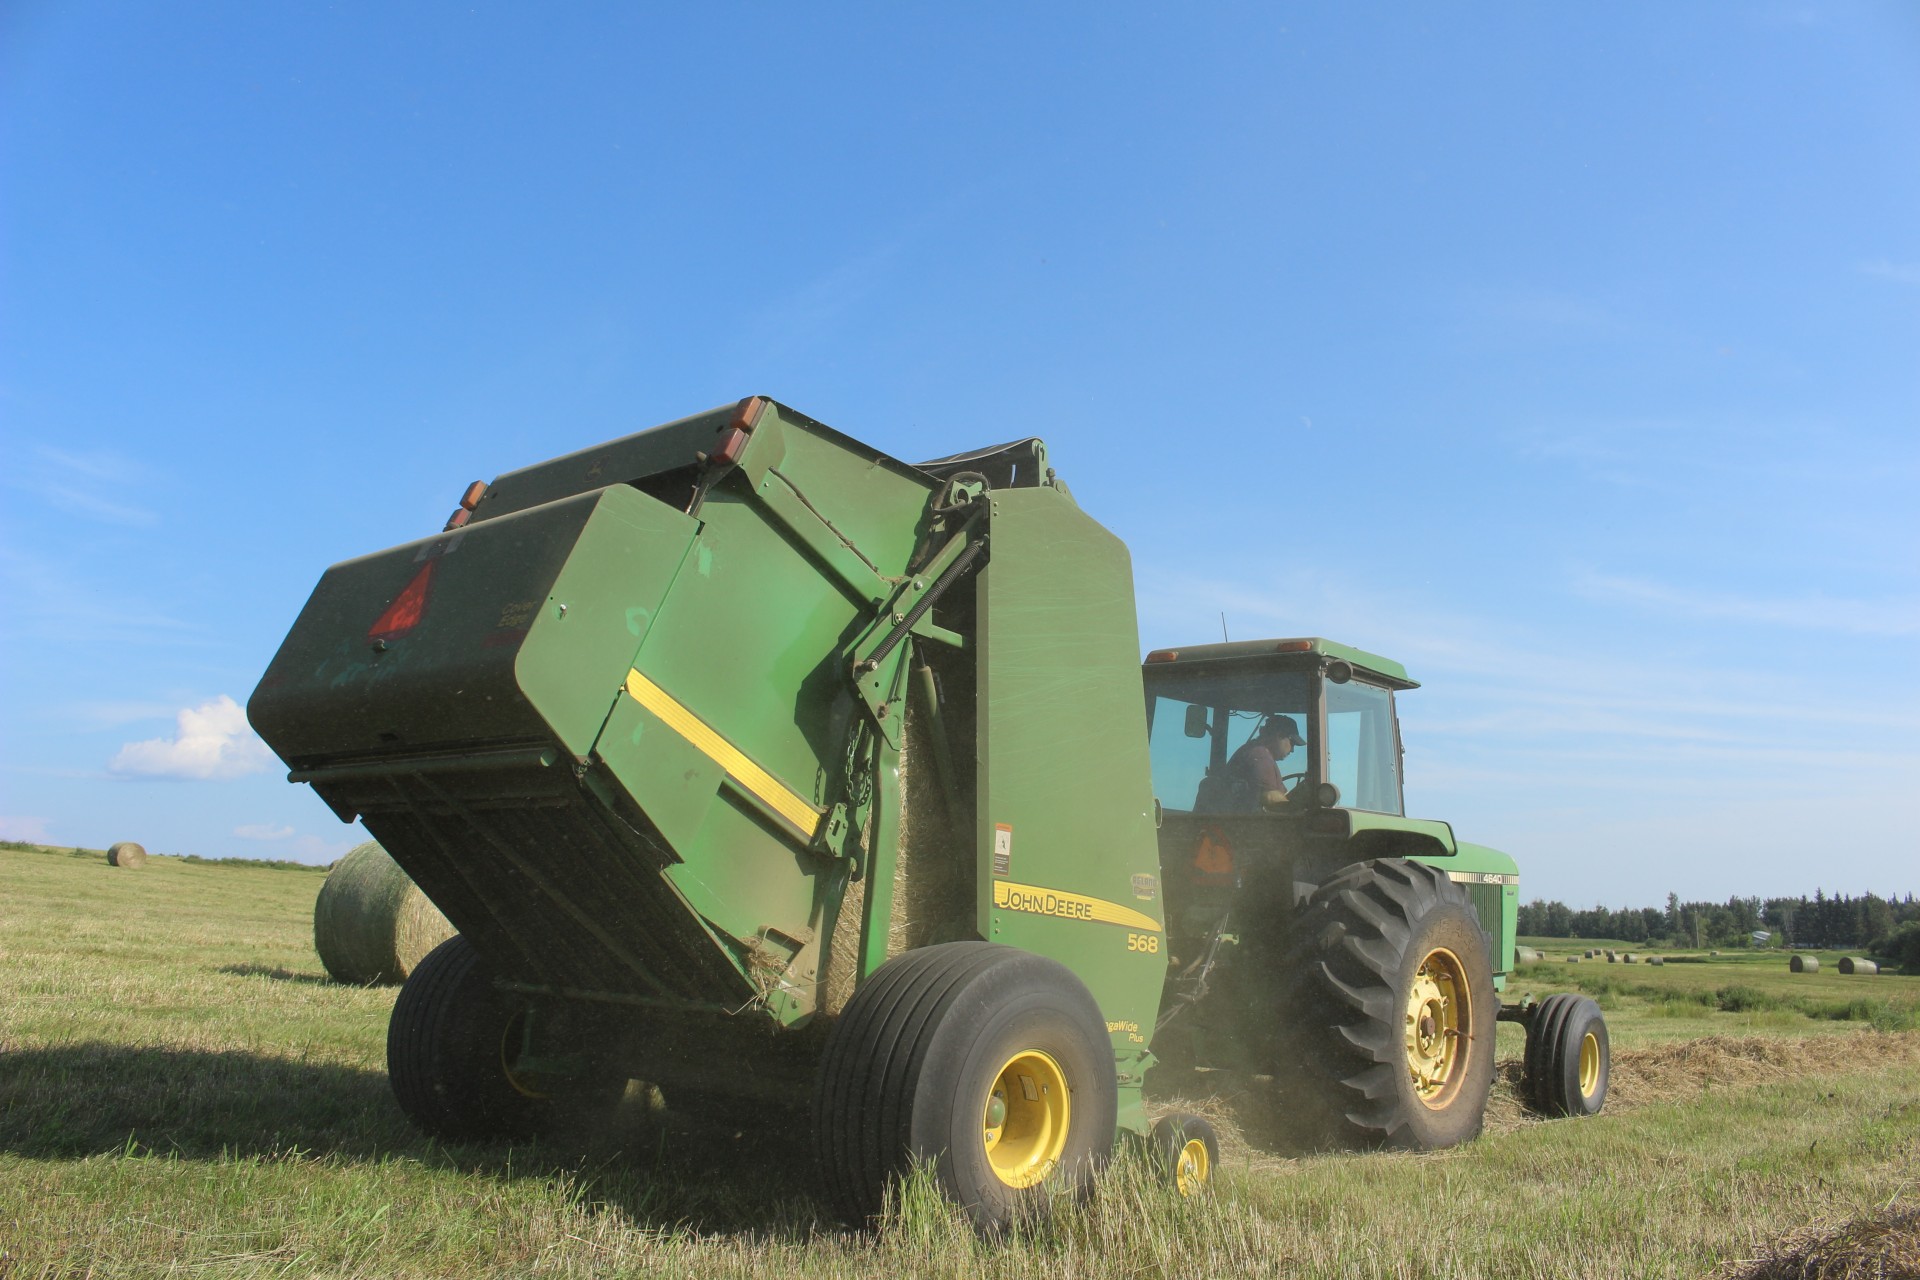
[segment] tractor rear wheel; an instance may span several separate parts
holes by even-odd
[[[1295,918],[1291,1031],[1314,1111],[1325,1122],[1323,1137],[1338,1145],[1432,1149],[1455,1145],[1479,1134],[1493,1078],[1497,1011],[1487,939],[1466,893],[1438,869],[1398,858],[1354,864],[1320,886]]]
[[[816,1084],[813,1123],[822,1179],[834,1207],[850,1222],[863,1226],[882,1211],[888,1186],[918,1165],[929,1167],[942,1194],[965,1210],[980,1231],[989,1235],[1045,1208],[1054,1196],[1084,1194],[1112,1151],[1117,1121],[1117,1083],[1110,1040],[1099,1008],[1079,978],[1055,961],[1010,947],[978,942],[957,942],[910,950],[888,961],[859,987],[829,1033]]]
[[[1589,997],[1565,993],[1548,996],[1534,1011],[1527,1028],[1522,1084],[1530,1104],[1536,1111],[1553,1116],[1592,1116],[1604,1106],[1610,1070],[1610,1051],[1604,1017],[1598,1005]]]
[[[464,937],[456,934],[430,952],[406,979],[391,1013],[387,1044],[390,1081],[400,1107],[417,1127],[435,1137],[451,1141],[528,1137],[552,1116],[552,1100],[532,1081],[513,1072],[527,1010],[494,988],[491,968]]]

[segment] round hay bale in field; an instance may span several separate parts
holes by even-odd
[[[1652,956],[1647,958],[1646,963],[1652,966],[1663,966],[1665,962],[1663,957],[1659,956]]]
[[[1874,975],[1878,973],[1878,966],[1874,961],[1858,957],[1843,957],[1838,964],[1839,973],[1851,975]]]
[[[1523,946],[1516,946],[1516,963],[1532,963],[1541,961],[1545,958],[1542,952],[1534,948]]]
[[[145,864],[148,857],[144,847],[135,842],[117,842],[109,847],[106,853],[108,865],[125,868],[137,868]]]
[[[314,913],[314,944],[327,973],[337,981],[357,985],[401,983],[428,952],[454,934],[454,928],[377,842],[367,842],[350,851],[329,873],[317,896]]]
[[[1582,958],[1579,956],[1568,956],[1568,963],[1572,963],[1576,964],[1582,962]]]
[[[1819,962],[1817,957],[1795,955],[1790,958],[1790,971],[1796,973],[1813,973],[1819,971]]]
[[[1587,949],[1584,953],[1584,958],[1590,960],[1596,958],[1596,951],[1593,949]]]
[[[1622,962],[1630,964],[1639,962],[1636,953],[1627,952],[1622,954]]]
[[[1607,963],[1616,963],[1618,958],[1615,951],[1609,949],[1605,951],[1605,957]]]

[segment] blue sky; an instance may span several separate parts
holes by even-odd
[[[326,565],[436,530],[467,482],[752,393],[766,393],[909,460],[1036,432],[1083,504],[1133,547],[1145,646],[1264,634],[1322,634],[1401,658],[1427,687],[1403,699],[1411,808],[1520,858],[1526,894],[1619,905],[1739,892],[1920,891],[1920,554],[1920,12],[1903,5],[1346,6],[202,5],[20,3],[0,8],[0,781],[0,836],[324,861],[357,839],[250,740],[235,712]]]

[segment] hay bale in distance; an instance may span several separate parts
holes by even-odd
[[[1790,958],[1790,971],[1796,973],[1813,973],[1819,971],[1819,962],[1817,957],[1795,955]]]
[[[1627,952],[1622,954],[1621,958],[1622,962],[1630,964],[1639,962],[1636,953]]]
[[[1584,953],[1584,959],[1591,960],[1596,957],[1596,951],[1593,949],[1587,949]]]
[[[1605,958],[1607,963],[1616,963],[1618,958],[1617,953],[1610,949],[1605,951]]]
[[[1652,966],[1663,966],[1665,962],[1664,957],[1658,956],[1651,956],[1647,958],[1646,963]]]
[[[1516,946],[1516,963],[1534,963],[1545,959],[1544,954],[1536,949],[1524,946]]]
[[[350,851],[330,872],[317,897],[314,914],[314,944],[327,973],[337,981],[357,985],[401,983],[425,955],[456,931],[377,842],[367,842]]]
[[[1856,975],[1874,975],[1878,973],[1878,966],[1874,961],[1858,957],[1843,957],[1838,964],[1838,969],[1841,974]]]
[[[108,865],[130,869],[141,867],[147,861],[147,853],[142,845],[132,842],[117,842],[110,846],[106,853]]]

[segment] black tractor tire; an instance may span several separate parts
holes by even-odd
[[[1434,867],[1399,858],[1354,863],[1318,887],[1296,915],[1289,984],[1290,1064],[1305,1089],[1303,1120],[1319,1123],[1314,1136],[1326,1145],[1424,1150],[1453,1146],[1479,1135],[1494,1074],[1497,1006],[1487,937],[1465,891]]]
[[[1220,1165],[1219,1139],[1213,1125],[1203,1117],[1187,1113],[1172,1113],[1154,1122],[1148,1138],[1149,1151],[1156,1167],[1182,1198],[1193,1198],[1208,1192]]]
[[[888,1187],[917,1166],[927,1166],[942,1194],[965,1211],[982,1234],[991,1236],[1046,1209],[1057,1196],[1084,1196],[1113,1151],[1119,1103],[1113,1051],[1102,1012],[1082,982],[1060,963],[1014,948],[981,942],[955,942],[910,950],[890,960],[860,985],[830,1030],[815,1084],[814,1133],[822,1184],[835,1211],[854,1226],[868,1225],[883,1211]]]
[[[494,988],[492,969],[464,937],[456,934],[430,952],[407,978],[394,1004],[388,1031],[388,1065],[391,1086],[402,1110],[421,1131],[448,1142],[533,1137],[553,1116],[552,1100],[513,1078],[509,1068],[524,1007]]]
[[[1604,1017],[1598,1005],[1586,996],[1563,993],[1549,996],[1538,1005],[1528,1023],[1523,1069],[1523,1090],[1531,1107],[1544,1115],[1583,1117],[1597,1114],[1604,1105],[1610,1073],[1610,1049]]]

